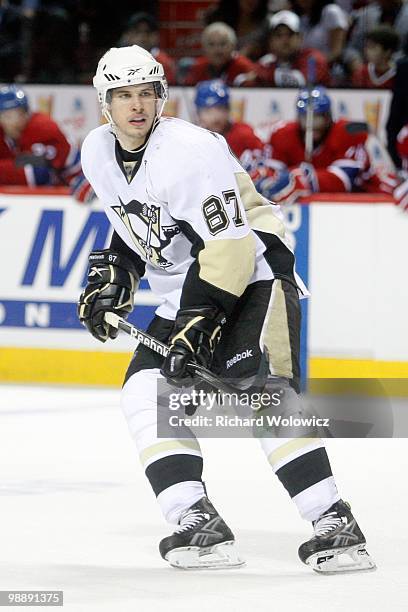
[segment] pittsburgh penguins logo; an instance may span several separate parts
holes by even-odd
[[[168,226],[161,225],[160,220],[160,207],[153,205],[143,204],[137,200],[133,200],[127,204],[124,204],[119,197],[120,206],[112,206],[112,208],[124,224],[127,229],[132,240],[143,258],[160,268],[168,268],[174,264],[167,260],[162,254],[162,249],[169,245],[173,237],[180,233],[180,229],[176,224]]]

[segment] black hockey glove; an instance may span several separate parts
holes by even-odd
[[[78,307],[78,317],[96,339],[104,342],[109,338],[116,338],[118,330],[107,324],[104,320],[105,312],[113,312],[122,317],[126,317],[133,309],[134,294],[139,284],[139,275],[131,261],[125,257],[109,249],[92,252],[89,256],[90,267],[88,273],[88,284],[79,298]]]
[[[194,374],[187,366],[187,362],[194,362],[208,368],[211,364],[215,348],[221,338],[221,328],[225,321],[225,315],[216,308],[205,306],[206,307],[186,308],[178,311],[170,341],[170,351],[165,360],[161,372],[172,385],[181,386],[191,384]]]

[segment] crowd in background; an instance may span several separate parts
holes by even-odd
[[[408,4],[403,0],[223,0],[213,1],[202,15],[202,30],[200,56],[177,57],[174,48],[160,48],[161,25],[159,19],[160,1],[122,0],[119,5],[111,0],[0,0],[0,82],[67,83],[90,83],[98,57],[109,47],[133,44],[144,46],[164,64],[170,84],[193,85],[206,78],[221,78],[230,85],[239,86],[300,87],[308,80],[334,87],[363,87],[392,88],[395,73],[395,62],[404,52],[408,37]]]
[[[79,202],[92,201],[94,195],[80,168],[78,148],[72,148],[52,118],[31,111],[21,83],[91,83],[99,57],[111,46],[139,45],[149,51],[163,65],[169,85],[196,86],[195,100],[199,124],[223,135],[250,174],[259,191],[271,200],[286,203],[316,191],[342,192],[363,191],[388,194],[404,209],[408,209],[408,0],[335,0],[213,0],[202,13],[198,32],[200,44],[193,53],[182,55],[180,48],[162,47],[162,28],[158,17],[163,6],[159,1],[121,1],[119,10],[111,0],[81,2],[77,0],[0,0],[0,82],[15,84],[0,88],[0,184],[41,185],[66,185]],[[249,125],[234,122],[229,102],[229,86],[238,87],[292,87],[300,90],[296,121],[274,126],[270,142],[262,143]],[[371,152],[381,150],[382,146],[364,123],[336,119],[332,116],[330,96],[326,87],[348,87],[393,89],[394,93],[387,125],[388,149],[396,168],[376,163]],[[313,104],[313,147],[306,153],[305,108]],[[188,5],[187,1],[174,3],[178,7]]]

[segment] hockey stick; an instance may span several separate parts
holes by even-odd
[[[313,151],[313,125],[314,113],[311,95],[316,79],[316,62],[314,57],[309,57],[307,61],[307,78],[308,100],[306,111],[305,141],[305,161],[311,164]]]
[[[145,332],[140,330],[116,314],[111,312],[106,312],[104,318],[107,323],[115,328],[123,331],[145,346],[162,356],[166,357],[170,350],[167,345],[159,341]],[[234,394],[239,394],[244,392],[244,391],[226,383],[208,369],[200,365],[190,361],[187,365],[193,372],[205,382],[225,393]],[[261,367],[255,378],[254,385],[250,385],[252,389],[263,389],[266,383],[268,373]],[[247,389],[244,393],[248,393]]]

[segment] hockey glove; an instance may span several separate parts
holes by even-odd
[[[81,172],[71,180],[69,186],[70,190],[70,194],[74,197],[77,203],[86,205],[91,203],[97,197],[91,186],[82,172]]]
[[[23,167],[26,174],[29,171],[35,186],[51,185],[55,183],[55,172],[51,165],[50,161],[43,155],[37,155],[25,152],[22,152],[16,158],[15,163],[17,167]]]
[[[131,261],[109,249],[92,252],[89,256],[90,267],[88,273],[88,283],[79,299],[78,306],[78,315],[80,320],[95,338],[104,343],[108,338],[114,339],[119,331],[108,324],[103,320],[106,312],[113,312],[124,318],[133,310],[134,294],[139,284],[139,275]]]
[[[400,183],[394,190],[393,195],[396,204],[400,210],[404,212],[408,212],[408,179]]]
[[[257,190],[265,197],[269,200],[279,204],[294,204],[299,198],[310,194],[312,190],[308,174],[303,167],[295,168],[290,171],[284,167],[274,167],[264,166],[251,173],[251,177]]]
[[[187,386],[192,384],[194,374],[187,366],[188,362],[194,362],[207,368],[211,366],[214,350],[221,337],[221,328],[225,321],[225,315],[215,307],[205,306],[201,307],[180,309],[177,314],[170,342],[170,351],[165,360],[161,372],[171,384],[178,386]]]

